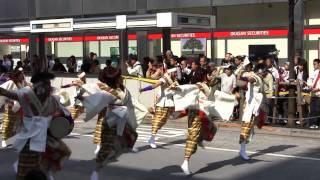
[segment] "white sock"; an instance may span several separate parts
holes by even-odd
[[[97,145],[95,152],[94,150],[94,152],[96,156],[99,152],[101,147],[100,145]]]
[[[91,175],[90,180],[99,180],[98,172],[97,171],[93,171]]]
[[[148,142],[151,148],[153,148],[153,149],[157,148],[155,137],[155,135],[151,135],[151,136]]]
[[[139,149],[135,147],[133,147],[132,150],[132,152],[136,153],[139,152]]]
[[[189,168],[189,161],[188,160],[184,160],[183,165],[182,163],[181,168],[185,175],[190,175],[191,174]]]
[[[246,152],[246,143],[244,142],[242,143],[241,144],[239,153],[241,157],[245,160],[249,160],[251,158],[249,157],[248,156]]]
[[[13,167],[16,174],[18,171],[18,166],[19,160],[18,160],[14,162]]]
[[[7,144],[5,140],[2,140],[2,147],[5,148],[7,147]]]

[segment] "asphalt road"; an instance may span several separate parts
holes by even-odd
[[[214,180],[226,179],[241,180],[262,180],[279,179],[302,180],[320,179],[320,145],[319,140],[307,138],[299,138],[260,134],[255,135],[253,141],[248,147],[252,159],[249,161],[244,161],[238,157],[239,143],[238,145],[239,132],[225,130],[219,130],[213,142],[209,143],[205,143],[206,149],[199,147],[197,152],[192,158],[190,162],[190,168],[193,173],[191,176],[185,176],[181,171],[179,166],[183,162],[185,135],[186,130],[167,127],[160,131],[157,139],[159,143],[158,150],[150,149],[146,142],[150,134],[150,125],[143,125],[138,128],[139,138],[136,148],[140,149],[138,153],[128,153],[121,156],[117,161],[109,163],[100,173],[100,180],[169,180],[173,179]],[[95,122],[93,121],[88,123],[78,123],[74,131],[69,137],[64,140],[73,151],[71,159],[65,162],[63,170],[56,176],[56,180],[89,180],[91,172],[94,168],[94,156],[93,133]],[[10,147],[7,149],[0,149],[0,180],[7,180],[16,179],[11,165],[17,159],[17,155]]]

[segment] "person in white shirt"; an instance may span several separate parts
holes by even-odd
[[[152,130],[151,134],[152,134],[148,142],[151,148],[155,149],[156,147],[157,149],[156,140],[156,135],[158,131],[159,130],[165,125],[170,115],[174,112],[175,106],[172,94],[170,92],[171,88],[177,86],[178,84],[176,80],[176,68],[172,68],[167,70],[163,77],[159,79],[157,83],[140,89],[140,93],[147,91],[150,91],[158,87],[160,87],[160,91],[158,91],[156,108],[155,109],[155,115],[152,120]]]
[[[275,81],[278,82],[279,78],[280,78],[279,74],[278,69],[274,67],[274,60],[271,58],[267,58],[265,64],[266,62],[266,65],[268,69],[271,73]]]
[[[310,109],[309,119],[308,124],[310,129],[318,129],[319,127],[319,117],[318,117],[320,114],[320,80],[320,61],[319,59],[315,59],[313,62],[314,68],[314,76],[311,78],[314,78],[310,81],[309,81],[310,83],[308,84],[311,90],[311,94]]]
[[[236,78],[234,74],[233,73],[232,68],[230,65],[226,67],[225,73],[222,74],[218,77],[221,79],[221,91],[228,94],[231,94],[234,89],[236,86]]]
[[[138,60],[136,55],[129,55],[129,62],[127,64],[127,70],[129,75],[139,77],[143,77],[143,70],[141,65],[139,61]]]

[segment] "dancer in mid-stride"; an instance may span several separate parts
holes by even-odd
[[[2,134],[2,146],[3,148],[7,147],[7,140],[15,135],[21,121],[21,114],[19,102],[11,100],[1,96],[0,101],[0,105],[1,107],[4,103],[5,105],[5,110],[3,115]],[[26,86],[25,78],[22,69],[18,69],[20,70],[14,70],[9,76],[9,80],[4,83],[0,87],[12,92],[13,92]]]
[[[265,97],[263,79],[267,75],[268,71],[266,67],[262,64],[258,64],[254,69],[254,73],[250,73],[244,74],[241,80],[248,82],[248,89],[245,96],[245,102],[242,119],[242,123],[239,142],[240,144],[240,150],[239,154],[245,161],[250,159],[246,152],[246,144],[248,144],[254,132],[254,125],[257,124],[260,129],[264,122],[265,117],[265,113],[263,104],[263,100]]]
[[[100,72],[99,79],[102,83],[92,84],[87,84],[80,87],[86,90],[85,91],[90,92],[90,95],[86,96],[79,94],[77,98],[81,100],[86,110],[86,114],[85,121],[92,119],[95,115],[99,114],[99,119],[101,118],[102,125],[101,130],[101,147],[96,157],[96,167],[91,176],[91,180],[99,180],[98,172],[103,167],[103,163],[107,160],[115,158],[119,156],[123,153],[132,149],[137,139],[138,135],[136,129],[138,125],[147,113],[146,109],[140,112],[136,110],[135,102],[132,98],[130,93],[123,84],[123,80],[121,75],[121,71],[112,67],[107,67]]]
[[[0,88],[0,95],[5,96],[20,103],[23,110],[23,123],[21,131],[17,135],[14,146],[19,153],[19,160],[18,165],[17,180],[23,180],[27,173],[33,170],[38,169],[47,170],[50,180],[53,180],[53,173],[61,169],[61,164],[62,160],[68,158],[71,153],[67,145],[57,138],[52,136],[53,132],[48,131],[48,128],[57,117],[63,117],[72,121],[69,111],[60,104],[59,99],[51,94],[52,89],[50,80],[54,79],[54,75],[49,73],[39,73],[32,76],[31,81],[34,84],[32,89],[27,87],[19,89],[17,92],[12,92],[2,88]]]
[[[152,129],[151,136],[148,142],[151,148],[157,148],[156,141],[156,135],[159,130],[165,125],[169,117],[174,111],[174,103],[172,94],[170,92],[170,87],[178,85],[178,83],[176,77],[176,68],[171,68],[173,69],[168,69],[166,73],[164,75],[156,84],[148,86],[144,88],[140,89],[140,92],[143,92],[152,90],[160,86],[160,90],[158,95],[158,99],[155,110],[155,114],[152,120]]]

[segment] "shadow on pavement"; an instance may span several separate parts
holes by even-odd
[[[254,158],[267,153],[274,153],[283,151],[290,148],[297,147],[294,145],[280,145],[278,146],[272,146],[266,149],[262,150],[260,150],[256,153],[250,156],[251,158],[251,160],[249,161],[245,161],[241,158],[239,156],[231,159],[218,162],[211,163],[209,164],[205,167],[200,169],[196,172],[193,174],[199,174],[204,173],[218,169],[228,165],[236,166],[246,164],[252,164],[263,161],[261,160],[254,159]]]

